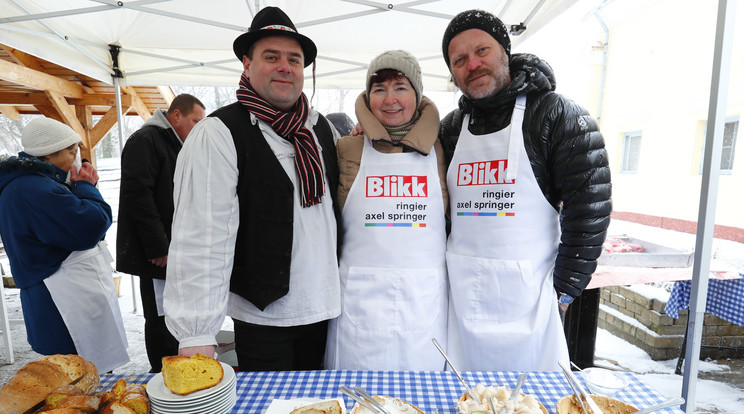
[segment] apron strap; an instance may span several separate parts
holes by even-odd
[[[526,94],[519,94],[515,103],[510,126],[510,134],[507,164],[506,180],[512,182],[516,179],[518,171],[520,158],[519,154],[520,150],[522,135],[521,131],[526,105]]]

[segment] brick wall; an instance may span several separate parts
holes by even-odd
[[[653,360],[665,360],[678,358],[685,331],[688,311],[680,311],[678,319],[674,319],[663,313],[667,302],[654,298],[649,298],[626,287],[620,286],[602,288],[600,296],[600,309],[598,317],[598,327],[603,329],[646,351]],[[717,359],[731,357],[741,357],[744,353],[744,327],[732,324],[706,312],[704,319],[701,358]],[[739,349],[707,348],[706,346],[741,348]]]

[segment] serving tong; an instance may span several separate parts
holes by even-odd
[[[464,386],[467,392],[473,400],[477,402],[478,398],[474,391],[464,379],[459,372],[452,363],[436,339],[437,338],[432,338],[432,342],[445,359],[459,380]]]
[[[570,378],[569,377],[564,371],[563,373],[565,377],[566,377],[567,381],[575,396],[581,408],[585,414],[589,414],[589,413],[585,405],[581,396],[581,394],[574,385]]]
[[[569,365],[566,361],[560,360],[558,363],[572,388],[576,387],[574,391],[578,390],[579,392],[584,398],[589,407],[594,414],[604,414],[603,412],[590,395],[584,388],[573,373]],[[585,406],[581,402],[581,398],[577,397],[583,409],[587,411]]]
[[[339,391],[346,395],[355,401],[369,410],[374,413],[385,414],[391,414],[387,409],[363,389],[360,387],[355,387],[353,392],[350,388],[343,385],[339,387]]]

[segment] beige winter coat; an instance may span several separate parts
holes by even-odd
[[[338,194],[337,194],[339,206],[342,210],[347,196],[359,170],[365,136],[372,142],[373,148],[382,153],[418,152],[423,156],[430,156],[430,152],[433,146],[437,161],[445,211],[448,207],[448,194],[446,186],[446,168],[442,146],[438,138],[439,128],[439,113],[434,103],[424,96],[418,108],[421,116],[414,126],[401,141],[399,145],[394,145],[384,127],[374,116],[367,105],[366,92],[362,92],[355,103],[356,116],[365,134],[356,136],[347,136],[340,139],[337,144],[338,163],[340,172]]]

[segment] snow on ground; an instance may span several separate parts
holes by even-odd
[[[653,361],[645,351],[615,336],[604,330],[600,329],[597,334],[595,357],[599,365],[602,360],[618,361],[620,369],[634,373],[636,377],[660,393],[668,397],[681,396],[683,376],[675,375],[676,359],[664,361]],[[744,413],[744,389],[733,387],[726,383],[697,379],[696,386],[696,412],[703,413]],[[726,371],[730,368],[724,363],[720,364],[713,361],[699,361],[699,372],[707,372]]]

